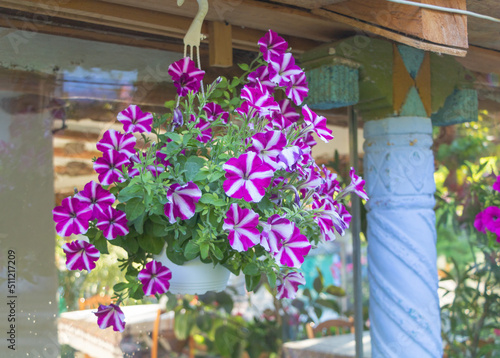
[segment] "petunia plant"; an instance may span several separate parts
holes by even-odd
[[[337,234],[344,235],[351,218],[344,203],[352,192],[367,200],[363,180],[350,170],[351,184],[343,189],[334,173],[316,164],[311,154],[311,148],[316,144],[313,134],[326,143],[334,138],[326,124],[326,118],[317,114],[303,103],[308,91],[305,73],[296,63],[285,40],[270,30],[259,42],[261,53],[250,65],[241,65],[244,75],[230,81],[221,77],[207,86],[203,86],[204,71],[198,69],[190,58],[184,58],[170,65],[169,71],[178,94],[176,99],[165,103],[170,113],[163,115],[145,113],[134,104],[118,114],[118,119],[123,125],[123,132],[108,130],[97,144],[97,149],[103,154],[93,162],[99,182],[92,181],[53,211],[57,231],[62,237],[82,233],[89,239],[70,242],[63,247],[67,257],[67,267],[72,270],[91,270],[101,254],[107,254],[108,244],[123,247],[128,255],[118,263],[126,275],[126,282],[115,284],[116,304],[99,307],[97,314],[100,327],[112,326],[116,330],[124,329],[123,316],[118,304],[126,297],[139,299],[146,295],[160,295],[168,291],[172,272],[153,257],[164,252],[173,264],[181,265],[198,257],[207,264],[222,265],[236,275],[244,274],[248,291],[254,290],[262,277],[266,277],[277,298],[294,298],[299,286],[305,282],[300,267],[310,250],[320,242],[334,240]]]

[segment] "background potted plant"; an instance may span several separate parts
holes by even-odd
[[[313,133],[326,143],[334,137],[326,125],[326,118],[318,115],[303,103],[308,91],[305,74],[288,51],[288,43],[270,30],[259,42],[261,54],[249,65],[240,65],[245,72],[242,77],[229,81],[220,77],[204,89],[202,81],[204,74],[188,56],[172,64],[168,69],[178,93],[176,100],[165,103],[172,113],[164,115],[145,114],[134,104],[118,114],[118,119],[123,125],[124,133],[109,129],[96,146],[103,154],[93,162],[100,183],[92,181],[52,211],[58,235],[86,234],[87,240],[78,239],[63,245],[69,269],[92,271],[101,254],[108,254],[108,244],[120,246],[127,252],[127,257],[119,260],[119,266],[125,273],[126,281],[114,285],[117,303],[100,307],[96,313],[101,329],[112,325],[115,330],[124,330],[124,316],[118,304],[126,297],[139,299],[146,295],[160,295],[168,291],[174,278],[170,264],[183,265],[195,259],[210,265],[223,267],[237,275],[242,272],[245,276],[247,290],[252,291],[264,275],[277,298],[294,298],[299,285],[305,282],[299,269],[310,249],[321,240],[333,240],[336,232],[343,235],[351,219],[344,202],[352,191],[367,200],[363,180],[350,170],[351,183],[342,189],[335,174],[316,164],[311,155],[311,148],[316,144]],[[160,256],[168,257],[168,263],[161,262]],[[285,99],[276,100],[283,92]]]

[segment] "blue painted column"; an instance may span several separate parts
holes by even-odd
[[[408,358],[442,357],[442,345],[440,333],[440,310],[437,292],[438,280],[436,261],[436,234],[434,208],[434,165],[433,154],[430,148],[432,144],[432,127],[430,118],[418,117],[396,117],[367,122],[364,130],[365,142],[364,173],[370,198],[368,205],[368,262],[370,289],[370,327],[372,342],[372,357],[397,358],[403,357]]]

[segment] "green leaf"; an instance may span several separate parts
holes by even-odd
[[[255,287],[256,288],[260,281],[261,277],[259,274],[259,276],[255,276],[245,275],[245,279],[246,287],[247,291],[254,291]]]
[[[113,291],[115,292],[119,292],[124,290],[128,288],[130,286],[126,283],[122,282],[119,283],[114,285],[113,287]]]
[[[316,304],[318,304],[324,307],[329,308],[337,312],[340,312],[340,308],[338,304],[335,300],[331,300],[323,299],[320,298],[316,300]]]
[[[200,157],[192,156],[187,159],[187,160],[184,167],[186,180],[188,182],[193,180],[203,167],[206,163],[205,159],[204,159]]]
[[[118,197],[117,199],[121,202],[128,202],[130,199],[135,198],[141,198],[141,202],[144,195],[143,187],[141,185],[135,184],[137,185],[131,185],[124,188],[119,192]]]
[[[177,298],[175,295],[169,292],[166,293],[167,298],[166,309],[167,312],[173,311],[177,306],[178,303]]]
[[[324,285],[324,279],[322,274],[320,270],[318,268],[318,275],[313,282],[313,286],[316,291],[316,292],[320,293],[323,291]]]
[[[200,248],[198,244],[197,244],[192,240],[187,243],[187,244],[184,251],[184,255],[187,260],[191,260],[198,256],[199,251],[200,253]]]
[[[214,245],[213,247],[212,245],[210,250],[215,257],[216,258],[219,260],[222,260],[224,258],[223,251],[222,253],[221,249]]]
[[[221,292],[216,293],[215,301],[218,303],[218,307],[220,307],[224,309],[230,315],[232,311],[234,306],[234,302],[230,295],[226,292],[225,291],[221,291]]]
[[[190,336],[191,330],[195,322],[195,318],[192,312],[187,311],[183,314],[178,312],[175,314],[174,325],[174,332],[177,339],[181,340],[185,340]]]
[[[343,288],[337,286],[331,285],[330,285],[326,287],[325,292],[332,295],[336,296],[341,297],[345,296],[346,294]]]
[[[169,100],[171,101],[166,101],[164,104],[165,107],[170,109],[174,109],[176,104],[176,101],[174,100]]]
[[[182,144],[182,136],[179,134],[175,132],[166,132],[165,135],[167,137],[172,140],[172,141],[180,144],[181,142]],[[164,149],[162,149],[162,152],[164,152]],[[171,141],[170,143],[172,143]],[[165,153],[167,153],[166,151]]]
[[[239,63],[238,66],[244,71],[248,71],[249,69],[249,65],[245,63]]]
[[[138,243],[141,248],[147,252],[157,255],[161,253],[163,248],[165,244],[165,242],[163,239],[149,235],[143,235],[138,238]]]
[[[255,263],[252,262],[248,264],[243,268],[243,273],[246,275],[250,276],[254,276],[259,275],[260,271],[258,267]]]
[[[208,257],[209,247],[210,249],[210,244],[207,242],[202,242],[199,247],[201,256],[202,259],[206,259]]]
[[[234,328],[227,325],[223,325],[218,328],[217,329],[215,334],[216,338],[215,343],[216,348],[219,354],[223,356],[229,356],[233,353],[235,345],[237,344],[240,339],[238,335],[238,331]]]
[[[314,311],[318,319],[320,319],[322,315],[323,311],[320,307],[314,307]]]
[[[200,202],[204,203],[205,204],[216,206],[223,206],[227,204],[225,199],[224,198],[220,198],[210,193],[206,193],[200,198]]]
[[[274,288],[276,285],[276,278],[277,280],[276,273],[273,271],[268,271],[266,274],[268,281],[269,284],[271,288]]]
[[[274,203],[272,203],[267,197],[263,197],[261,201],[257,203],[257,207],[262,211],[270,210],[274,209]]]
[[[144,204],[141,198],[131,198],[127,203],[125,207],[126,216],[129,221],[132,221],[136,219],[142,214],[144,213],[145,209],[145,208]]]
[[[108,247],[108,241],[102,234],[102,232],[99,232],[96,236],[94,241],[93,244],[96,248],[101,254],[109,254]]]

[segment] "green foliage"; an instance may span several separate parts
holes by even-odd
[[[446,343],[445,351],[449,357],[490,357],[499,355],[500,340],[494,333],[495,328],[500,329],[500,298],[498,289],[500,280],[500,257],[498,253],[499,245],[493,236],[480,233],[473,226],[476,215],[487,206],[500,204],[493,194],[491,188],[498,165],[498,147],[492,139],[497,129],[486,113],[482,113],[477,122],[440,130],[435,150],[438,166],[435,176],[437,188],[436,198],[437,242],[438,255],[444,255],[449,263],[449,269],[443,271],[444,275],[440,282],[445,294],[443,299],[449,301],[441,309],[443,339]]]

